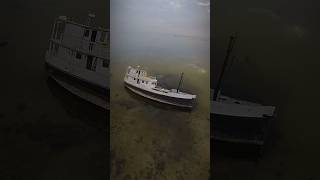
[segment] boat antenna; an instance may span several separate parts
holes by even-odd
[[[184,73],[182,71],[180,78],[179,84],[177,89],[177,93],[178,93],[183,79],[183,75]]]
[[[218,94],[221,88],[222,81],[223,79],[224,73],[228,64],[229,58],[234,46],[236,37],[237,36],[236,33],[235,34],[230,36],[229,42],[226,55],[224,61],[222,68],[222,70],[219,76],[218,82],[216,87],[214,91],[213,101],[214,100],[215,102],[217,99]]]

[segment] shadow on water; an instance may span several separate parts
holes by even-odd
[[[124,87],[126,92],[130,95],[130,97],[146,104],[153,106],[155,108],[156,108],[168,111],[173,111],[171,112],[177,111],[190,112],[193,110],[190,108],[180,107],[172,105],[160,103],[155,101],[141,96],[135,93],[128,89],[129,88]]]

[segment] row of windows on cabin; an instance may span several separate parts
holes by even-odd
[[[76,52],[76,56],[75,54],[76,59],[82,59],[82,56],[87,56],[87,61],[89,58],[92,59],[90,58],[94,56],[84,55],[79,52]],[[103,59],[102,62],[103,62],[102,65],[103,67],[108,68],[109,66],[109,60],[107,59]],[[101,59],[96,57],[95,56],[95,60]]]
[[[107,34],[107,32],[105,31],[101,31],[100,36],[100,42],[105,42],[106,37],[107,36],[107,42],[109,41],[109,35],[108,37]],[[91,38],[90,38],[92,42],[96,42],[97,30],[91,30]],[[89,37],[90,31],[89,29],[85,29],[84,32],[83,36],[85,37]]]
[[[148,84],[148,81],[141,80],[142,83]],[[134,78],[134,80],[138,80],[138,78]]]
[[[141,80],[141,84],[142,83],[148,84],[150,82],[148,81]],[[153,82],[150,84],[155,85],[156,85],[156,82]],[[138,80],[138,78],[133,78],[134,80]],[[140,79],[139,78],[139,80],[140,80]]]
[[[54,27],[53,34],[53,38],[56,39],[62,39],[64,30],[65,30],[65,23],[60,21],[57,21]]]
[[[51,43],[51,52],[55,57],[57,54],[59,49],[62,48],[66,50],[69,55],[69,56],[74,57],[77,59],[81,60],[83,56],[86,56],[87,62],[87,69],[91,70],[95,70],[96,69],[96,65],[97,61],[101,58],[95,57],[94,59],[93,56],[87,55],[85,55],[77,51],[67,48],[62,47],[57,44]],[[109,67],[109,60],[107,59],[101,59],[103,63],[102,62],[102,67],[107,68]]]

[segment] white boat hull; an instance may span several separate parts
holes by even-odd
[[[171,105],[184,108],[192,108],[194,105],[194,99],[180,99],[168,97],[163,96],[155,94],[152,93],[142,89],[136,87],[126,82],[125,83],[125,87],[132,91],[133,92],[139,95],[152,100],[155,101],[162,103]]]
[[[93,91],[89,92],[88,89],[91,87],[81,87],[81,85],[77,85],[75,84],[76,82],[71,83],[60,76],[62,76],[61,73],[64,76],[71,76],[67,78],[75,78],[68,74],[67,73],[49,66],[49,68],[47,63],[47,70],[49,77],[50,77],[54,80],[61,86],[73,94],[95,105],[104,109],[109,110],[109,105],[107,97],[107,90],[104,94],[104,92],[98,92],[102,94],[103,95],[98,95],[98,93],[93,93]],[[87,82],[82,82],[83,85]],[[76,81],[80,81],[82,80],[78,80]]]

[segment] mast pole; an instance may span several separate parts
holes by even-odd
[[[181,75],[178,87],[177,89],[177,93],[178,93],[182,82],[183,76],[184,73],[182,71]]]
[[[230,55],[233,49],[236,37],[236,35],[231,35],[230,38],[228,46],[226,55],[224,61],[222,68],[222,70],[219,76],[218,82],[216,87],[214,91],[213,101],[214,100],[215,102],[217,99],[218,94],[221,88],[221,86],[223,78],[226,68],[227,67]]]

